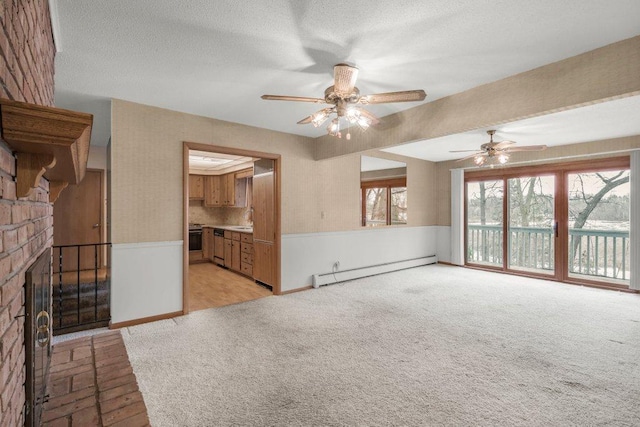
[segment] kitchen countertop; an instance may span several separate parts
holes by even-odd
[[[202,227],[205,228],[214,228],[228,230],[232,231],[252,234],[253,232],[253,227],[249,226],[233,225],[217,225],[203,224]]]

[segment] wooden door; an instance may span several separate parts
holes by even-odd
[[[253,223],[254,239],[273,243],[275,239],[275,176],[273,172],[253,176]]]
[[[204,176],[200,175],[189,175],[189,200],[204,200]]]
[[[79,185],[69,185],[60,195],[54,205],[54,246],[64,245],[103,243],[102,222],[103,182],[103,171],[87,170],[84,178]],[[80,264],[78,269],[78,252],[76,248],[63,248],[63,271],[71,271],[93,269],[95,265],[96,249],[91,246],[80,249]],[[57,249],[54,254],[54,271],[59,271],[58,264],[59,251]],[[98,259],[98,269],[102,264],[102,251],[99,246],[97,251]]]

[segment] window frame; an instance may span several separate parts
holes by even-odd
[[[374,188],[386,188],[387,195],[386,204],[386,226],[391,226],[391,188],[407,188],[406,182],[407,180],[405,176],[401,178],[397,178],[365,181],[361,181],[361,224],[363,227],[367,227],[366,192],[367,189]],[[399,225],[407,225],[405,224],[396,224]]]

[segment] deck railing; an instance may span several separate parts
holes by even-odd
[[[108,262],[111,243],[99,243],[95,244],[59,245],[53,247],[53,321],[54,335],[107,326],[110,320],[110,275]]]
[[[629,231],[578,229],[569,229],[569,273],[576,275],[592,276],[624,280],[629,280],[629,268],[627,264],[629,257]],[[511,227],[510,232],[510,240],[509,267],[543,270],[552,270],[554,263],[553,239],[554,232],[553,228],[530,227]],[[503,231],[501,225],[483,225],[469,224],[468,229],[467,262],[494,265],[503,265]]]

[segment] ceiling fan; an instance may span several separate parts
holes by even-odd
[[[362,107],[363,105],[402,102],[423,101],[426,96],[425,90],[416,90],[382,93],[363,96],[355,85],[359,70],[357,67],[343,63],[334,65],[334,84],[326,89],[323,98],[271,95],[262,95],[261,99],[286,101],[307,102],[332,105],[330,107],[324,108],[299,121],[298,124],[312,124],[316,127],[321,126],[334,112],[337,116],[331,121],[327,129],[329,135],[341,138],[341,119],[347,122],[347,130],[346,139],[350,139],[349,125],[354,124],[365,130],[370,126],[379,123],[379,119],[374,115]]]
[[[509,159],[510,153],[522,151],[540,151],[546,149],[547,145],[535,145],[514,147],[515,141],[509,141],[493,142],[493,136],[496,131],[494,130],[488,130],[487,133],[490,137],[490,141],[485,143],[480,146],[480,150],[456,150],[450,151],[451,153],[462,152],[468,152],[475,151],[474,154],[461,158],[456,162],[461,162],[473,158],[476,165],[481,166],[488,163],[493,167],[494,164],[505,164]]]

